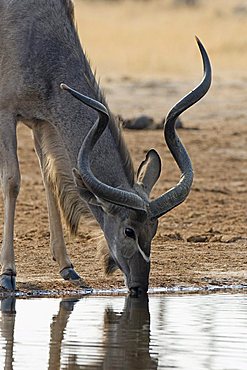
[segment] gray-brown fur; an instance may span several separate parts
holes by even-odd
[[[118,268],[114,260],[111,256],[109,252],[109,248],[106,241],[104,237],[103,236],[99,239],[101,240],[98,242],[97,252],[97,256],[102,262],[104,269],[106,275],[110,275],[114,273]]]
[[[81,47],[74,23],[73,3],[69,0],[43,0],[41,6],[39,0],[0,0],[0,45],[1,49],[0,70],[0,112],[10,111],[13,118],[13,135],[18,121],[22,121],[35,131],[39,137],[41,164],[43,175],[50,184],[66,222],[72,233],[76,233],[81,215],[87,212],[88,208],[78,195],[72,175],[72,168],[76,167],[78,153],[84,138],[97,116],[95,112],[64,94],[59,87],[60,83],[65,81],[92,97],[106,104],[104,97]],[[116,179],[115,172],[120,171],[131,185],[134,175],[132,162],[119,128],[112,118],[105,137],[95,150],[93,156],[93,162],[94,170],[99,172],[98,168],[103,168],[101,179],[110,183]],[[107,155],[109,148],[117,151],[119,160],[118,169],[112,167],[111,160]],[[13,183],[18,196],[20,182],[18,178],[14,178]],[[9,264],[8,269],[16,271],[12,260]],[[7,171],[2,168],[1,176],[2,182],[6,181],[3,174]],[[5,136],[2,126],[1,135],[2,144]],[[5,154],[7,149],[2,148],[1,153]],[[13,147],[13,157],[17,156]],[[3,266],[2,273],[7,269]],[[10,172],[9,177],[13,177]]]
[[[57,201],[65,221],[72,235],[76,234],[81,216],[88,214],[89,209],[81,199],[78,194],[70,169],[71,169],[71,164],[67,154],[64,150],[64,146],[59,134],[55,128],[45,122],[38,122],[42,152],[44,157],[43,170],[44,175],[50,183],[53,191],[56,196]]]

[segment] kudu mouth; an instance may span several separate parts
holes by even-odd
[[[143,296],[147,294],[148,288],[134,287],[133,287],[129,289],[129,296],[134,298],[138,298]]]

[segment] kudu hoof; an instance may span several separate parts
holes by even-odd
[[[71,298],[67,299],[63,299],[60,303],[60,307],[62,307],[65,311],[72,312],[76,303],[80,300],[78,299]]]
[[[1,305],[0,310],[2,313],[9,314],[15,314],[16,312],[15,308],[16,298],[12,296],[5,298],[2,300],[1,301]]]
[[[64,280],[79,280],[80,278],[80,277],[75,271],[72,267],[68,267],[63,269],[60,271],[60,274]]]
[[[138,298],[143,297],[147,295],[147,292],[144,290],[138,287],[132,287],[134,288],[130,288],[129,292],[129,296],[133,298]]]
[[[77,274],[73,268],[74,267],[67,267],[69,268],[64,268],[64,269],[60,271],[60,274],[63,279],[67,281],[69,281],[75,285],[81,288],[83,288],[87,290],[92,291],[92,288],[87,285],[81,277]]]
[[[5,290],[14,291],[16,290],[16,281],[15,274],[11,271],[12,272],[7,272],[0,275],[0,287]]]

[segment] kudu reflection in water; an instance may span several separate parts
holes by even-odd
[[[124,310],[121,314],[117,314],[111,309],[105,309],[104,330],[106,338],[105,342],[106,352],[104,358],[103,364],[98,365],[98,367],[88,367],[91,369],[115,369],[150,370],[157,369],[158,365],[158,360],[150,356],[150,319],[148,298],[145,294],[142,298],[136,298],[126,297]]]
[[[14,360],[13,355],[14,333],[15,323],[15,318],[16,314],[15,307],[16,298],[12,297],[9,297],[2,300],[1,299],[1,304],[0,308],[1,312],[0,321],[0,338],[3,337],[5,341],[6,345],[5,346],[5,363],[4,370],[12,370],[13,368],[13,364]]]
[[[102,346],[105,350],[102,361],[98,361],[94,363],[86,365],[80,365],[78,358],[78,349],[80,345],[73,347],[69,346],[66,351],[70,355],[65,359],[66,363],[61,364],[61,353],[66,349],[66,342],[63,344],[64,335],[70,317],[78,299],[65,299],[60,302],[58,314],[53,316],[50,331],[49,370],[69,369],[73,370],[78,369],[96,370],[97,369],[113,369],[150,370],[157,369],[158,365],[158,360],[150,356],[150,319],[148,297],[145,295],[140,298],[136,298],[126,297],[123,311],[120,315],[110,308],[105,309],[104,322],[104,340]],[[4,337],[6,342],[5,353],[5,370],[12,370],[14,360],[13,355],[15,320],[15,297],[9,297],[1,302],[1,308],[2,314],[0,322],[0,336]]]

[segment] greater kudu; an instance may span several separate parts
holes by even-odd
[[[66,250],[60,216],[62,214],[72,233],[77,231],[80,217],[88,207],[102,228],[109,247],[109,253],[106,259],[106,272],[113,272],[117,267],[123,271],[128,288],[134,294],[148,289],[151,241],[156,233],[159,218],[185,200],[191,188],[193,176],[191,161],[175,130],[175,122],[179,115],[202,98],[209,89],[211,81],[211,70],[209,58],[202,44],[197,40],[204,64],[205,76],[200,84],[172,108],[167,117],[164,127],[165,140],[181,172],[181,178],[177,185],[154,200],[149,201],[149,195],[160,174],[160,157],[154,149],[150,150],[139,167],[135,181],[132,161],[120,131],[111,114],[80,44],[74,24],[72,2],[68,0],[43,0],[41,5],[38,0],[0,0],[0,45],[1,49],[0,70],[1,85],[0,92],[0,167],[1,181],[4,199],[4,222],[3,243],[1,256],[2,272],[0,283],[4,289],[14,290],[16,272],[13,243],[15,207],[20,185],[20,177],[17,153],[16,126],[19,121],[23,122],[32,129],[36,151],[39,159],[47,196],[50,230],[50,241],[53,258],[58,262],[61,276],[67,280],[78,280],[79,276],[74,270]],[[60,84],[63,90],[68,90],[77,100],[60,90]],[[75,90],[81,90],[85,95],[80,94]],[[61,82],[68,83],[74,90]]]

